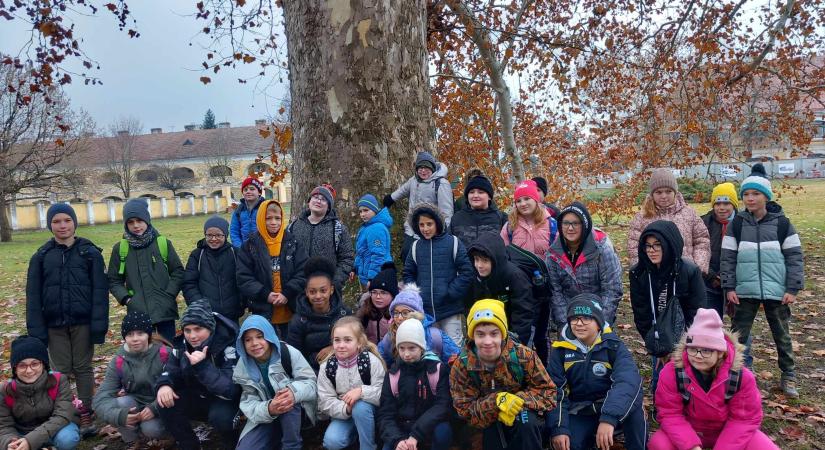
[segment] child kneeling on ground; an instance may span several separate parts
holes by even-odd
[[[744,345],[737,343],[737,335],[726,332],[722,321],[715,310],[702,308],[697,311],[693,324],[683,336],[670,361],[661,372],[655,399],[660,429],[651,437],[649,448],[653,450],[699,450],[706,448],[733,450],[772,450],[778,448],[769,437],[760,431],[763,414],[760,392],[752,372],[743,365]]]
[[[384,364],[374,345],[368,341],[360,321],[355,316],[346,316],[337,321],[332,330],[332,354],[321,364],[318,376],[318,407],[319,413],[332,419],[324,435],[323,446],[329,450],[338,450],[346,448],[354,443],[356,436],[361,450],[375,449],[375,409],[379,405],[385,372]]]
[[[124,442],[140,449],[144,440],[160,439],[167,435],[165,428],[159,416],[158,407],[154,392],[154,384],[158,377],[165,369],[171,350],[160,342],[152,342],[153,328],[151,318],[143,312],[133,310],[126,314],[121,326],[121,332],[124,342],[108,365],[103,383],[99,387],[93,401],[94,410],[104,421],[117,427]]]
[[[542,428],[545,420],[539,417],[554,407],[555,386],[534,351],[514,341],[508,334],[508,324],[503,302],[497,300],[485,299],[476,302],[470,310],[467,321],[468,329],[468,339],[459,357],[453,361],[450,376],[450,387],[455,411],[472,426],[483,430],[483,449],[542,449]]]
[[[72,393],[68,377],[59,373],[50,371],[47,348],[39,338],[23,336],[14,340],[11,345],[11,356],[12,380],[0,384],[0,393],[4,397],[0,403],[0,449],[23,450],[39,449],[46,446],[53,446],[60,450],[70,450],[75,448],[80,440],[77,411],[72,404]]]
[[[595,446],[601,450],[609,450],[613,444],[614,430],[621,429],[624,433],[624,446],[629,450],[645,450],[647,430],[644,414],[642,380],[636,363],[624,344],[606,323],[600,296],[593,294],[579,294],[571,299],[566,311],[567,323],[561,330],[561,339],[553,343],[547,370],[553,381],[559,388],[556,393],[557,405],[548,415],[546,422],[555,450],[589,450]]]
[[[236,346],[239,356],[232,380],[242,388],[240,408],[247,420],[241,434],[237,449],[280,448],[284,450],[302,449],[302,411],[306,412],[308,418],[314,422],[316,403],[316,384],[315,373],[301,353],[296,349],[279,340],[275,330],[268,320],[258,315],[250,315],[242,324]]]

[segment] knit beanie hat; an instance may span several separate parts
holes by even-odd
[[[711,196],[711,209],[716,203],[723,202],[727,202],[733,205],[734,209],[738,209],[738,199],[736,189],[733,183],[725,182],[714,187]]]
[[[397,277],[397,271],[396,267],[392,261],[386,262],[381,266],[381,270],[370,280],[369,289],[380,289],[389,292],[394,297],[398,296],[399,291]]]
[[[121,329],[121,334],[124,339],[128,333],[132,331],[143,331],[151,336],[153,330],[151,318],[146,313],[133,309],[127,313],[122,322]]]
[[[508,331],[508,324],[504,306],[504,303],[498,300],[490,299],[484,299],[476,302],[470,309],[467,320],[469,338],[472,338],[474,330],[479,324],[489,323],[497,326],[500,330],[503,336],[506,336]]]
[[[381,207],[380,204],[374,195],[368,193],[361,197],[358,202],[357,207],[364,207],[369,209],[376,213],[380,211]]]
[[[207,299],[200,299],[189,304],[180,321],[180,327],[183,328],[188,325],[198,325],[213,331],[215,331],[216,323],[211,306]]]
[[[308,203],[312,196],[319,195],[323,196],[327,202],[330,210],[334,208],[334,203],[336,192],[332,185],[327,183],[321,185],[314,188],[311,192],[309,198],[306,203]]]
[[[395,297],[390,306],[390,313],[392,314],[396,307],[401,306],[405,306],[415,311],[424,313],[422,296],[420,294],[420,288],[414,283],[406,283],[404,287]]]
[[[205,221],[203,229],[205,234],[209,228],[218,228],[224,235],[228,236],[229,232],[229,224],[224,218],[214,215]]]
[[[472,189],[478,189],[482,190],[487,193],[492,200],[494,193],[493,186],[490,180],[486,177],[482,175],[483,176],[477,176],[470,178],[465,187],[464,192],[464,197],[466,198]]]
[[[254,177],[251,176],[244,179],[241,186],[241,190],[242,190],[249,185],[251,185],[254,187],[262,194],[264,189],[264,185],[261,181]]]
[[[768,201],[773,201],[773,195],[771,183],[768,179],[764,166],[759,162],[752,167],[751,175],[745,179],[742,184],[739,191],[741,197],[746,190],[753,189],[762,193],[767,197]]]
[[[686,342],[686,347],[705,348],[722,352],[727,351],[727,343],[725,339],[724,328],[724,324],[715,309],[710,309],[700,308],[697,311],[692,324],[687,331]]]
[[[649,182],[649,191],[651,193],[660,188],[669,188],[678,193],[678,188],[676,179],[671,169],[667,168],[657,168],[652,173]]]
[[[579,316],[590,317],[594,319],[598,324],[600,330],[604,327],[605,323],[604,313],[600,302],[600,298],[596,295],[587,293],[583,293],[572,298],[568,306],[566,316],[568,323],[575,317]]]
[[[531,180],[525,180],[516,185],[514,193],[514,201],[516,201],[522,197],[529,197],[533,199],[538,203],[542,203],[542,199],[540,195],[535,181]]]
[[[38,360],[48,367],[49,361],[48,353],[46,345],[40,339],[30,336],[25,335],[17,338],[11,343],[11,348],[10,361],[12,370],[22,361],[29,358],[33,358]]]
[[[76,228],[78,224],[77,216],[73,208],[69,204],[63,203],[55,203],[50,206],[47,212],[46,222],[49,230],[51,231],[51,222],[55,215],[62,213],[67,215],[71,218]]]
[[[396,343],[396,349],[402,343],[411,343],[416,345],[425,350],[427,349],[425,335],[425,331],[422,323],[416,319],[412,318],[404,321],[401,325],[399,325],[395,333]]]
[[[141,220],[151,225],[151,219],[147,201],[141,197],[136,199],[132,199],[126,202],[123,207],[122,213],[124,224],[124,229],[128,230],[126,223],[129,219],[136,218]]]
[[[548,184],[545,178],[541,177],[533,177],[532,179],[536,184],[537,188],[542,192],[544,197],[546,197],[548,193],[549,187],[548,189]]]

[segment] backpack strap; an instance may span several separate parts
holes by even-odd
[[[557,236],[558,232],[558,225],[556,220],[555,220],[552,216],[548,218],[549,234],[549,246],[553,244]]]
[[[741,386],[741,371],[735,370],[729,370],[729,377],[726,384],[725,397],[725,403],[728,403],[732,397],[736,394]]]
[[[688,390],[687,391],[687,386],[690,382],[690,380],[686,373],[685,369],[681,367],[675,367],[676,380],[677,384],[677,389],[682,399],[683,404],[687,405],[689,401],[691,396]]]
[[[56,381],[55,385],[51,387],[48,391],[48,395],[50,399],[54,402],[58,396],[60,380],[62,375],[60,372],[52,372],[52,375],[55,377]]]
[[[122,355],[117,355],[115,358],[115,369],[118,376],[119,382],[120,380],[121,387],[125,387],[124,383],[123,382],[123,371],[124,359]]]
[[[118,248],[120,264],[119,265],[118,274],[121,275],[125,274],[126,266],[126,261],[129,251],[129,242],[125,239],[121,239]],[[156,240],[160,254],[165,266],[168,268],[168,239],[162,235],[157,235]],[[200,269],[200,259],[198,267]]]
[[[440,377],[440,369],[442,364],[439,360],[436,365],[436,368],[434,372],[427,372],[428,383],[431,391],[433,395],[437,395],[437,388]]]
[[[202,257],[204,253],[205,249],[202,248],[199,253],[198,260],[197,269],[199,273],[201,268],[201,263]],[[234,252],[233,250],[233,254],[234,256]]]
[[[371,362],[369,352],[365,350],[360,353],[357,358],[357,366],[359,374],[364,385],[371,385]]]
[[[122,276],[125,272],[126,264],[126,259],[128,255],[129,251],[129,245],[127,239],[121,239],[118,247],[120,264],[119,267],[118,274]]]
[[[780,246],[780,248],[788,236],[790,225],[790,220],[784,215],[779,217],[777,233]]]
[[[166,364],[169,358],[169,352],[168,348],[164,345],[161,345],[159,351],[159,357],[163,365],[167,365]]]
[[[390,372],[389,377],[391,391],[394,397],[398,397],[399,391],[398,385],[400,377],[400,369],[394,372]]]
[[[457,237],[453,236],[453,250],[452,254],[453,258],[453,262],[455,262],[457,255],[459,241]]]
[[[291,354],[290,353],[287,345],[285,341],[280,341],[280,354],[281,364],[285,371],[289,376],[291,378],[293,378]],[[334,376],[331,380],[332,380],[334,384]]]
[[[412,244],[411,251],[411,255],[414,262],[415,263],[417,264],[416,250],[418,241],[418,239],[415,239]]]
[[[333,386],[333,388],[337,388],[336,383],[336,375],[338,367],[338,362],[337,357],[333,356],[327,360],[327,364],[325,370],[325,375],[330,381]]]
[[[435,188],[435,206],[438,207],[438,195],[439,193],[440,183],[442,179],[439,177],[440,178],[436,178],[435,182],[433,183]]]
[[[440,357],[443,352],[443,337],[440,329],[431,326],[429,327],[430,341],[431,351]]]
[[[343,226],[341,221],[336,219],[334,227],[334,233],[333,237],[334,241],[334,248],[336,252],[338,251],[339,247],[340,239],[343,232]]]
[[[509,358],[508,365],[509,369],[515,380],[519,385],[523,387],[524,383],[524,371],[518,358],[516,350],[516,345],[513,345],[509,352]]]
[[[14,395],[7,395],[6,393],[4,401],[6,406],[11,410],[15,404],[15,400]],[[13,394],[16,392],[16,380],[12,379],[8,382],[9,390]],[[5,394],[6,389],[2,390]]]
[[[732,223],[733,229],[733,234],[738,244],[741,239],[741,232],[743,224],[744,219],[740,214],[736,214],[734,218]]]
[[[157,235],[156,240],[160,254],[165,265],[168,267],[168,239],[162,235]]]

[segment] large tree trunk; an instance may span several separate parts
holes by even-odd
[[[9,213],[9,203],[4,193],[0,193],[0,242],[12,242],[12,228]]]
[[[352,0],[291,0],[283,2],[286,28],[294,142],[292,174],[292,217],[303,208],[312,188],[322,182],[331,182],[337,191],[336,207],[349,225],[355,225],[355,205],[361,195],[370,192],[380,199],[395,188],[401,180],[412,175],[412,166],[416,151],[431,148],[432,129],[426,46],[426,9],[424,0],[384,1]]]

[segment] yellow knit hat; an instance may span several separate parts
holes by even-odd
[[[507,336],[508,324],[504,306],[504,303],[498,300],[490,299],[484,299],[476,302],[471,308],[467,319],[468,331],[468,336],[472,338],[475,327],[480,324],[487,323],[495,325],[500,329],[503,336]]]
[[[711,209],[718,202],[730,202],[738,211],[738,198],[735,186],[731,182],[726,182],[718,185],[713,189],[711,197]]]

